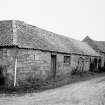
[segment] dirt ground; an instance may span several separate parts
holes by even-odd
[[[20,95],[12,96],[6,96],[2,94],[0,94],[0,105],[105,105],[105,76],[101,76],[103,77],[98,77],[90,80],[84,81],[77,83],[76,83],[69,85],[63,86],[59,88],[53,89],[38,93],[32,93],[19,96]]]

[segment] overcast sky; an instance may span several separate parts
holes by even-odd
[[[33,25],[56,33],[59,34],[65,35],[76,39],[81,40],[87,35],[96,40],[104,40],[105,42],[105,0],[0,0],[0,20],[10,20],[12,19],[17,20],[21,20]]]

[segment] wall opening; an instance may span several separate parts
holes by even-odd
[[[99,59],[98,62],[98,70],[101,71],[101,59]]]
[[[3,73],[3,68],[4,67],[0,66],[0,86],[3,86],[5,83],[5,79]]]
[[[56,75],[56,55],[51,55],[51,68],[53,77],[57,76]]]
[[[97,67],[98,61],[95,57],[94,62],[94,67],[95,71],[97,71]]]
[[[95,58],[92,60],[91,58],[90,63],[90,71],[93,72],[98,72],[98,68],[97,65],[98,67],[98,62],[97,58]]]
[[[104,70],[105,68],[105,60],[104,62]]]
[[[90,58],[90,70],[89,71],[93,72],[94,70],[94,60]]]

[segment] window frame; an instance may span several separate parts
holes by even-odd
[[[64,55],[64,62],[63,60],[64,64],[71,64],[71,56],[69,55]],[[69,60],[68,61],[68,59],[69,59]]]

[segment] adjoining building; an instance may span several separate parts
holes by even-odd
[[[101,55],[101,59],[95,61],[98,63],[99,66],[98,69],[100,71],[105,71],[105,41],[97,41],[93,40],[88,36],[84,38],[83,41],[84,42],[85,42],[90,46],[98,53]],[[91,63],[91,65],[92,65],[92,64]]]
[[[56,34],[52,32],[47,31],[43,29],[38,28],[38,27],[27,24],[25,22],[16,20],[9,20],[7,21],[0,21],[0,85],[14,86],[18,86],[22,83],[25,84],[25,80],[29,79],[27,78],[40,79],[45,80],[49,78],[54,78],[57,76],[63,76],[67,74],[72,72],[72,70],[77,69],[81,71],[89,71],[90,69],[90,59],[92,60],[96,59],[100,60],[100,55],[87,44],[84,42],[79,41],[71,38]],[[96,66],[97,64],[93,65]]]

